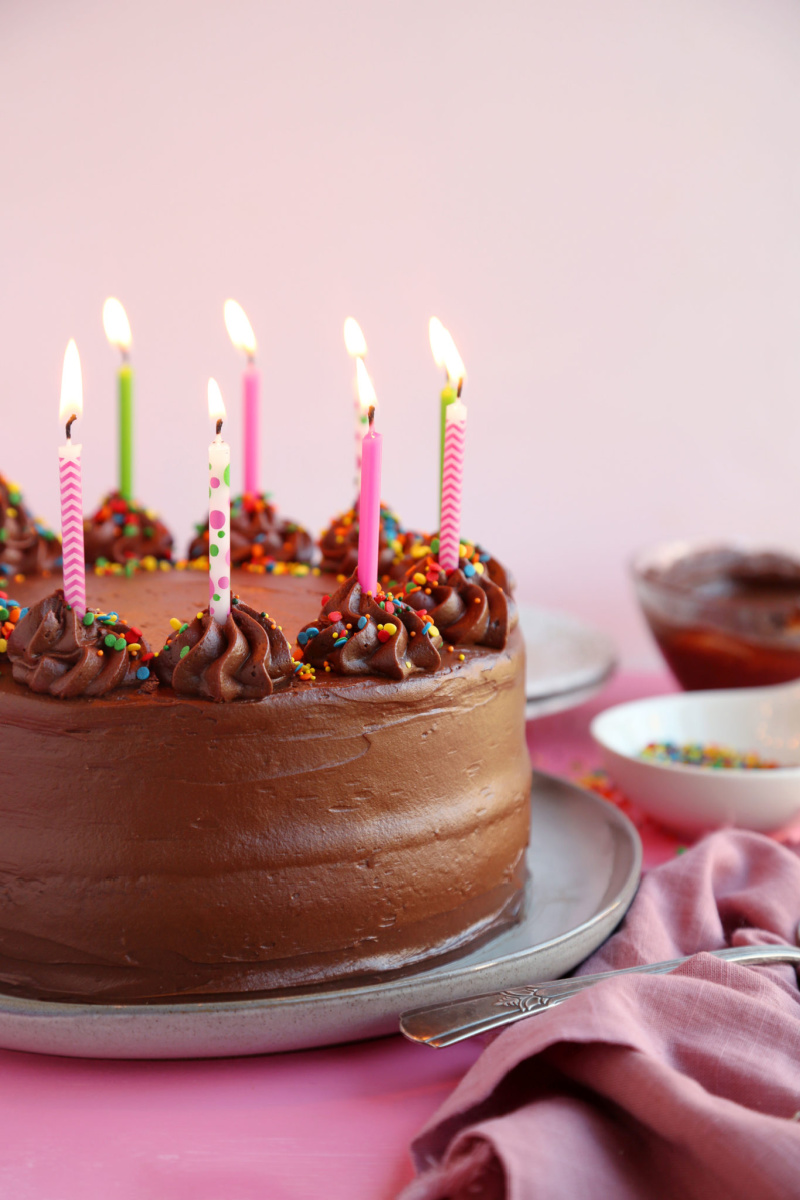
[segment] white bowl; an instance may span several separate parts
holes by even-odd
[[[800,812],[800,685],[793,683],[778,686],[675,694],[631,702],[608,709],[593,720],[590,732],[600,749],[606,770],[623,792],[643,810],[670,829],[695,834],[729,824],[761,831],[774,831],[788,825]],[[782,765],[773,770],[717,769],[656,762],[638,757],[650,742],[715,743],[743,753],[754,752]]]

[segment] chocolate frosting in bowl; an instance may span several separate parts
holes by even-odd
[[[772,685],[800,678],[800,560],[779,551],[752,550],[729,545],[665,547],[641,558],[633,568],[639,600],[659,648],[681,684],[688,690]]]

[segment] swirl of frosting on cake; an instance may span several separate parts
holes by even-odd
[[[257,700],[269,695],[296,671],[288,641],[279,627],[266,613],[259,613],[234,597],[226,624],[221,625],[205,610],[188,623],[172,622],[174,631],[154,660],[155,670],[161,682],[173,688],[176,693],[223,702],[238,700]]]
[[[61,559],[61,546],[59,538],[41,522],[34,519],[24,502],[20,488],[0,475],[0,577],[9,577],[19,574],[36,574],[59,567]]]
[[[112,492],[103,500],[95,513],[84,522],[85,557],[87,562],[94,564],[108,562],[124,566],[149,558],[171,562],[173,542],[172,535],[156,513],[122,497],[118,492]]]
[[[231,561],[233,565],[264,564],[269,561],[311,563],[314,548],[312,536],[298,523],[280,518],[277,508],[265,496],[245,494],[234,499],[231,506]],[[196,535],[189,547],[188,560],[209,557],[209,534],[207,522],[196,526]]]
[[[515,585],[512,573],[480,545],[462,542],[463,553],[459,560],[459,567],[469,579],[476,575],[488,575],[492,582],[502,589],[507,596],[511,596]],[[392,578],[407,580],[410,574],[424,566],[427,559],[438,556],[439,544],[438,535],[415,535],[413,541],[406,547],[402,556],[397,559],[394,565]]]
[[[354,573],[332,596],[323,598],[323,607],[318,620],[305,626],[297,636],[304,663],[343,675],[380,675],[400,681],[416,671],[433,671],[440,665],[442,640],[432,619],[389,593],[364,594]]]
[[[336,516],[317,542],[322,556],[320,570],[347,577],[357,569],[359,526],[358,511],[354,508]],[[388,581],[391,577],[393,563],[405,553],[406,542],[411,535],[404,533],[397,515],[382,504],[380,510],[380,532],[378,570],[380,578]]]
[[[103,696],[117,689],[147,685],[154,656],[138,628],[127,625],[116,613],[100,614],[88,611],[83,618],[65,600],[63,591],[59,589],[33,606],[20,619],[8,639],[7,650],[14,679],[35,692],[62,698]]]
[[[451,645],[481,645],[496,649],[504,649],[510,633],[517,624],[518,614],[513,598],[491,579],[485,563],[461,560],[461,565],[447,576],[433,554],[416,561],[407,571],[403,583],[404,600],[413,608],[425,613],[434,621],[444,640]]]

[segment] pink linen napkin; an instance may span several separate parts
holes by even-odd
[[[670,1200],[783,1200],[800,1196],[800,994],[793,966],[749,967],[722,962],[701,951],[742,944],[794,942],[800,911],[800,857],[760,834],[726,830],[709,835],[686,854],[648,873],[621,928],[583,967],[581,973],[596,972],[692,954],[697,956],[668,976],[624,977],[595,985],[559,1007],[520,1022],[498,1035],[413,1144],[418,1177],[403,1193],[402,1200]]]

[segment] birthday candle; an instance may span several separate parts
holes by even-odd
[[[447,381],[440,395],[440,504],[444,467],[444,450],[447,408],[459,397],[466,375],[463,363],[451,335],[438,318],[432,317],[429,323],[429,336],[432,352],[437,366],[445,368]]]
[[[439,565],[448,574],[458,568],[459,558],[464,449],[467,413],[466,407],[458,398],[447,407],[444,446],[444,458],[439,547]]]
[[[212,377],[208,383],[208,407],[210,419],[215,423],[216,435],[209,448],[209,611],[214,620],[224,625],[230,613],[230,574],[231,566],[230,543],[230,447],[221,437],[223,422],[226,416],[226,408],[218,385]]]
[[[58,448],[63,566],[63,587],[66,601],[82,618],[86,611],[81,452],[83,446],[72,442],[71,433],[73,423],[82,413],[82,378],[80,361],[75,341],[70,339],[64,357],[60,403],[60,418],[66,428],[66,443]]]
[[[356,460],[355,483],[358,488],[360,477],[362,446],[367,424],[367,410],[361,403],[358,384],[358,371],[356,370],[354,393],[355,439],[355,454]],[[365,357],[367,352],[367,345],[362,331],[357,321],[349,316],[344,322],[344,336],[347,353],[357,361]]]
[[[260,374],[255,364],[256,341],[252,327],[244,311],[236,301],[228,299],[224,306],[224,317],[227,330],[235,347],[244,351],[246,355],[246,363],[242,375],[243,414],[244,492],[252,496],[259,495],[259,427],[260,405]]]
[[[133,399],[133,373],[129,360],[129,353],[132,340],[130,326],[125,310],[120,301],[114,298],[108,298],[103,305],[103,324],[108,341],[119,348],[122,360],[118,373],[118,490],[123,499],[131,501],[134,495],[133,466],[134,422]]]
[[[357,578],[363,592],[377,594],[380,532],[380,514],[382,435],[374,430],[375,407],[377,402],[374,389],[362,359],[359,356],[356,363],[360,402],[366,406],[368,414],[368,430],[362,441],[361,473],[359,507],[359,530]]]

